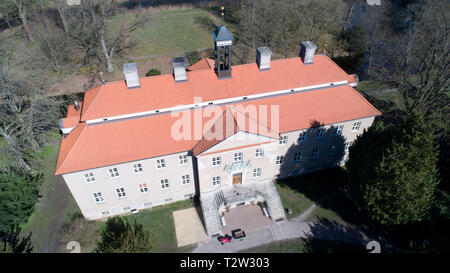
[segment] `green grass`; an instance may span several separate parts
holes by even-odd
[[[57,243],[58,237],[55,233],[59,221],[60,211],[63,210],[66,203],[69,198],[72,198],[68,192],[61,192],[58,186],[59,183],[64,183],[61,177],[54,176],[54,171],[59,145],[53,145],[49,146],[44,146],[43,150],[38,156],[42,158],[41,165],[41,169],[44,174],[44,180],[39,193],[41,197],[34,212],[30,217],[26,225],[23,230],[23,234],[27,234],[32,231],[32,242],[35,252],[54,251],[54,247]]]
[[[181,252],[185,252],[193,247],[189,247],[178,248],[177,245],[173,215],[173,212],[179,210],[194,207],[194,202],[190,200],[185,200],[166,205],[155,207],[149,210],[140,211],[138,215],[125,216],[127,220],[131,220],[136,219],[137,222],[142,224],[149,233],[151,240],[154,245],[154,252],[162,253]]]
[[[131,50],[129,58],[161,54],[167,54],[171,52],[184,52],[204,48],[208,48],[212,47],[212,39],[211,34],[208,28],[204,26],[202,22],[207,22],[211,15],[206,11],[202,9],[183,9],[181,10],[168,10],[153,12],[148,22],[141,28],[131,33],[130,37],[136,39],[137,45]],[[118,31],[118,27],[123,25],[126,20],[132,20],[134,15],[117,15],[111,21],[113,32]]]
[[[343,216],[347,208],[347,202],[342,202],[343,198],[341,190],[342,185],[346,183],[346,175],[343,168],[335,168],[316,172],[277,180],[276,185],[280,195],[284,207],[291,210],[292,214],[287,215],[289,220],[299,215],[315,203],[316,207],[306,219],[308,221],[313,221],[319,218],[324,218],[338,222],[343,222]]]
[[[356,89],[356,90],[365,92],[369,91],[385,89],[389,87],[383,83],[379,81],[371,80],[367,80],[365,81],[360,81],[357,86]]]
[[[329,240],[319,239],[309,238],[311,239],[295,239],[280,241],[241,251],[241,253],[367,253],[364,248],[360,246],[338,241],[333,241]]]
[[[288,186],[284,184],[276,183],[276,186],[281,198],[284,208],[292,211],[292,214],[287,214],[287,219],[291,219],[294,217],[299,215],[312,205],[313,205],[313,201],[305,197],[305,195],[299,192],[294,190]]]

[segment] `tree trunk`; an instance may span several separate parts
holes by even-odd
[[[16,0],[15,3],[17,9],[27,36],[30,41],[34,41],[34,40],[31,33],[27,19],[27,15],[26,11],[21,2]]]
[[[69,29],[67,21],[65,16],[64,9],[61,3],[60,4],[60,0],[55,0],[55,3],[57,7],[58,11],[59,14],[64,28],[64,30],[67,34],[69,31]]]
[[[254,18],[255,0],[252,0],[252,8],[251,25],[251,40],[252,42],[251,43],[253,49],[255,47],[254,40]]]
[[[351,5],[346,17],[345,22],[343,27],[343,31],[346,31],[348,27],[349,22],[352,16],[352,13],[355,6],[356,2],[357,1],[353,0],[351,1]]]
[[[101,32],[100,37],[102,49],[103,52],[106,60],[108,72],[113,72],[114,69],[113,69],[111,57],[107,50],[104,38],[104,34],[102,33]]]
[[[24,159],[19,151],[17,151],[16,146],[13,139],[12,138],[6,131],[1,128],[0,129],[0,135],[1,135],[5,138],[12,150],[16,156],[21,166],[23,167],[29,172],[33,173],[33,171],[31,167]]]

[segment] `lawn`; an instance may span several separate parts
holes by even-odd
[[[335,211],[337,207],[334,203],[341,199],[342,195],[340,190],[345,180],[345,171],[341,168],[336,168],[277,180],[276,185],[279,192],[284,207],[291,210],[292,214],[286,214],[289,220],[301,214],[312,205],[315,203],[316,207],[305,221],[312,221],[318,218],[326,218],[333,221],[342,222],[342,215]]]
[[[202,9],[176,9],[172,10],[164,10],[151,13],[149,21],[141,28],[131,33],[130,37],[136,40],[137,45],[131,49],[129,59],[152,55],[166,55],[169,53],[181,53],[194,50],[213,47],[211,32],[209,28],[206,24],[211,21],[212,16],[206,11]],[[118,15],[113,18],[110,23],[114,29],[124,24],[125,21],[132,19],[134,15]]]
[[[33,252],[58,252],[59,248],[60,228],[62,224],[64,212],[73,199],[62,178],[54,175],[55,164],[58,152],[58,144],[44,146],[42,151],[38,156],[42,158],[41,165],[41,169],[44,174],[44,180],[39,191],[40,197],[39,201],[36,205],[36,209],[30,217],[22,232],[25,234],[32,233],[32,243],[34,247]]]
[[[279,241],[249,249],[241,251],[241,253],[368,253],[363,247],[356,245],[348,243],[337,241],[326,240],[318,239],[290,239],[292,240]]]
[[[173,211],[193,207],[194,203],[190,200],[176,202],[171,204],[154,207],[150,209],[140,211],[137,215],[133,215],[123,216],[126,220],[131,221],[135,220],[143,225],[145,230],[149,233],[152,242],[154,246],[153,251],[159,253],[187,252],[194,247],[190,246],[179,248],[177,246],[173,216]],[[94,251],[100,239],[101,230],[104,228],[105,221],[88,221],[83,218],[79,210],[69,210],[65,215],[65,221],[62,228],[62,237],[60,245],[61,252],[70,252],[65,249],[68,241],[76,241],[80,243],[82,253],[90,252]]]

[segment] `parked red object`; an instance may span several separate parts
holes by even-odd
[[[225,243],[231,243],[232,237],[230,235],[226,234],[225,236],[219,236],[218,239],[221,243],[223,245]]]

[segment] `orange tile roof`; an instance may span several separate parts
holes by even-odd
[[[127,89],[125,81],[107,83],[86,92],[81,119],[83,121],[142,112],[171,107],[179,105],[192,104],[194,97],[200,97],[204,102],[209,101],[256,94],[341,81],[350,81],[351,77],[329,58],[325,55],[315,55],[314,64],[304,65],[299,57],[271,61],[271,69],[266,71],[259,71],[256,63],[233,66],[232,71],[232,78],[218,80],[213,69],[196,70],[187,72],[188,81],[175,83],[171,74],[140,78],[140,88],[132,89]]]
[[[226,107],[226,110],[222,114],[215,122],[193,149],[193,154],[197,155],[207,150],[218,143],[224,140],[240,131],[260,135],[266,136],[270,138],[279,139],[279,133],[274,131],[257,121],[250,118],[248,113],[242,113],[234,108]],[[266,130],[259,130],[259,126],[263,126],[267,128]]]
[[[83,103],[81,102],[79,102],[79,110],[76,110],[73,104],[68,106],[68,110],[66,118],[61,119],[62,123],[64,128],[69,128],[74,127],[79,123],[80,119],[81,111]]]
[[[214,69],[215,63],[216,62],[212,59],[208,58],[204,58],[192,65],[187,68],[190,71],[202,70],[209,69]]]
[[[56,175],[90,169],[143,159],[192,150],[200,140],[192,139],[176,139],[171,135],[172,125],[180,118],[169,114],[163,114],[88,126],[83,122],[79,123],[71,133],[62,139],[55,172]],[[268,105],[268,117],[271,116],[271,105],[279,105],[279,126],[274,125],[269,117],[265,121],[263,116],[258,116],[258,122],[264,124],[269,128],[278,128],[277,132],[281,133],[308,128],[315,121],[325,124],[329,124],[378,115],[382,114],[376,109],[356,91],[347,85],[305,92],[298,92],[276,97],[265,98],[233,105],[245,107],[251,105],[261,106]],[[203,117],[203,125],[212,120],[214,124],[219,117]],[[192,116],[199,109],[184,111]],[[226,106],[220,106],[222,113],[226,110]],[[191,132],[193,132],[194,124],[192,124]]]

